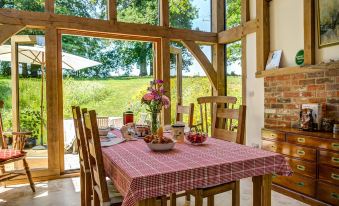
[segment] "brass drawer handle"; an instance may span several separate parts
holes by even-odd
[[[276,137],[278,135],[275,134],[271,134],[271,137]]]
[[[271,147],[273,150],[277,150],[277,146],[275,145],[271,145]]]
[[[297,149],[297,154],[301,156],[304,156],[305,155],[305,151],[304,151],[300,149],[298,151]]]
[[[297,138],[297,142],[300,143],[305,143],[305,138]]]
[[[339,199],[339,194],[338,194],[334,192],[331,193],[331,198],[335,199]]]
[[[301,165],[297,165],[297,169],[303,171],[305,171],[305,166]]]
[[[296,185],[300,187],[304,187],[305,185],[305,183],[303,182],[297,182]]]
[[[339,180],[339,175],[334,173],[332,173],[331,176],[331,178],[335,180]]]
[[[333,157],[331,158],[332,162],[339,163],[339,158],[335,157]]]
[[[339,143],[333,143],[331,144],[333,149],[339,149]]]

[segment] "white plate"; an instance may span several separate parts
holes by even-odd
[[[147,143],[147,145],[151,150],[156,151],[167,151],[173,149],[175,145],[175,142],[171,143],[165,144],[159,144]]]

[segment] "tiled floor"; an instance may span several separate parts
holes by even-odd
[[[15,186],[11,186],[4,188],[0,186],[0,205],[3,206],[70,206],[80,206],[79,182],[79,178],[69,178],[67,179],[62,179],[39,183],[36,184],[36,193],[33,193],[28,185]],[[248,206],[252,205],[252,185],[250,179],[246,179],[241,182],[241,206]],[[283,195],[273,192],[272,197],[272,206],[304,206],[306,205]],[[215,202],[216,206],[231,206],[231,193],[229,192],[217,196]],[[177,205],[182,206],[184,205],[184,199],[180,198]],[[192,198],[191,206],[194,206],[194,199]]]

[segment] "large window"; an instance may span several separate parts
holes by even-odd
[[[226,57],[227,79],[227,86],[226,84],[227,91],[227,95],[229,96],[233,96],[238,98],[237,104],[241,104],[242,102],[242,77],[241,56],[241,52],[242,50],[241,41],[239,41],[226,45],[227,49]]]
[[[55,0],[55,13],[59,14],[76,16],[83,17],[99,19],[107,19],[107,0]]]
[[[122,22],[133,23],[146,24],[157,25],[158,23],[158,0],[117,0],[118,5],[117,6],[117,15],[118,21]]]
[[[44,10],[44,6],[45,0],[0,0],[0,8],[7,8],[21,10],[34,11],[43,12]]]
[[[211,30],[211,0],[170,0],[170,26],[176,28],[188,29],[195,30],[210,32]]]
[[[225,0],[226,12],[225,20],[226,22],[226,29],[230,29],[234,27],[239,26],[241,23],[241,0]]]

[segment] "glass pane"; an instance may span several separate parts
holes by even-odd
[[[189,29],[193,30],[197,30],[209,32],[211,31],[211,0],[170,0],[170,26],[176,28]]]
[[[238,98],[237,104],[240,105],[242,102],[242,80],[241,53],[241,41],[238,41],[227,45],[227,55],[226,59],[227,75],[227,95],[229,96],[233,96]]]
[[[0,0],[0,8],[8,8],[20,10],[32,11],[43,12],[44,10],[44,6],[45,0]]]
[[[241,23],[241,0],[225,0],[226,4],[226,28],[229,29],[240,25]]]
[[[19,79],[19,113],[20,131],[28,131],[33,133],[27,137],[24,149],[27,153],[27,159],[30,169],[37,169],[48,168],[47,128],[46,103],[46,92],[44,46],[44,36],[42,31],[34,30],[24,30],[22,33],[31,35],[36,34],[41,34],[37,38],[37,42],[33,42],[30,44],[18,45]],[[13,119],[12,113],[11,76],[11,45],[2,45],[0,48],[0,59],[5,60],[0,63],[0,70],[1,74],[0,87],[1,99],[4,99],[5,103],[5,108],[3,112],[4,131],[12,131]],[[12,170],[23,169],[22,163],[8,164],[7,169]],[[13,140],[10,134],[7,139],[9,148],[13,147]]]
[[[158,24],[158,13],[159,9],[158,4],[158,0],[127,0],[129,1],[123,0],[117,0],[118,5],[117,10],[117,15],[118,21],[122,22],[133,23],[147,24],[156,25]]]
[[[153,78],[153,57],[152,44],[147,42],[124,41],[76,36],[64,35],[62,41],[63,52],[78,56],[84,58],[81,65],[86,67],[68,68],[66,62],[64,62],[63,77],[64,124],[65,164],[65,170],[70,170],[79,168],[78,154],[74,148],[75,135],[71,109],[71,105],[78,105],[82,108],[95,109],[99,117],[108,117],[108,126],[121,127],[123,123],[123,113],[128,110],[132,110],[134,114],[134,121],[138,123],[146,112],[146,108],[141,105],[141,98],[146,93],[150,82]],[[85,66],[87,61],[95,61],[98,66]],[[64,55],[64,61],[70,61]]]
[[[55,0],[55,13],[59,14],[75,16],[91,18],[98,19],[107,19],[107,10],[106,12],[107,4],[107,0]]]

